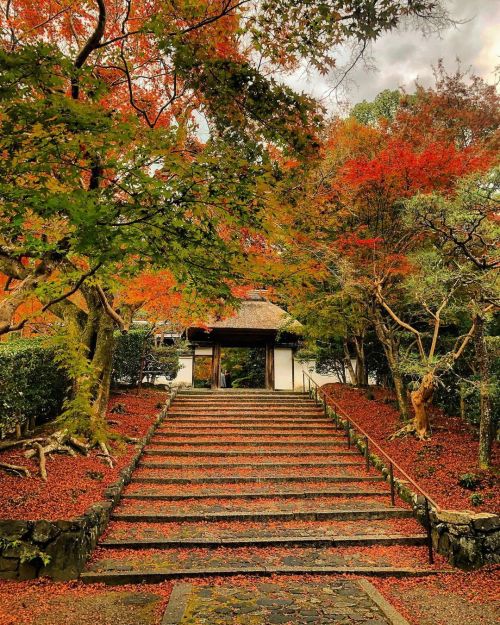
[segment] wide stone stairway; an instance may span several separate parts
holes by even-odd
[[[419,575],[437,570],[428,565],[424,531],[405,506],[391,506],[389,487],[376,470],[366,471],[365,461],[358,451],[348,447],[345,435],[306,394],[232,389],[216,391],[181,390],[147,446],[109,526],[82,577],[84,581],[115,584],[159,581],[171,578],[244,575],[301,574]]]

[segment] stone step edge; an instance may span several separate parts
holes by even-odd
[[[192,577],[229,576],[249,575],[270,576],[278,574],[303,575],[359,575],[365,577],[413,577],[434,575],[452,572],[447,570],[437,569],[393,567],[370,567],[350,566],[324,567],[278,566],[276,567],[204,568],[173,570],[169,569],[149,571],[147,569],[138,571],[94,572],[85,572],[80,575],[80,580],[85,583],[104,583],[110,585],[141,583],[158,583],[168,579]]]
[[[179,432],[167,430],[159,427],[155,432],[155,436],[168,436],[176,438],[194,439],[208,437],[208,434],[204,432]],[[220,433],[211,431],[209,437],[220,437],[223,441],[225,437],[231,438],[233,436],[251,438],[259,438],[259,431],[257,430],[254,432],[248,432]],[[300,436],[306,438],[310,437],[314,439],[319,439],[346,438],[334,430],[324,434],[316,432],[312,427],[312,434],[300,432]],[[287,439],[299,435],[289,434],[285,434],[270,432],[261,432],[267,437],[275,437],[271,440]]]
[[[205,456],[210,457],[226,457],[251,456],[255,455],[272,457],[289,454],[285,451],[262,451],[258,452],[242,450],[238,451],[224,451],[210,450],[202,451],[198,450],[182,451],[175,449],[150,449],[146,448],[143,453],[146,455],[185,457],[193,457],[191,456],[201,457]],[[323,456],[327,457],[344,456],[359,456],[359,451],[346,451],[336,450],[334,451],[293,451],[294,457]],[[162,441],[161,445],[167,445],[168,443]],[[161,443],[155,443],[156,446]]]
[[[221,427],[248,427],[247,424],[254,425],[278,424],[276,427],[287,424],[303,424],[313,426],[320,424],[323,426],[335,426],[334,422],[330,419],[323,418],[287,419],[268,417],[269,418],[247,417],[225,417],[223,420],[224,425],[221,425],[221,420],[207,417],[174,418],[170,419],[168,413],[163,421],[163,425],[185,425],[200,424],[200,427],[220,426]]]
[[[200,500],[213,498],[234,500],[241,499],[257,499],[278,498],[282,499],[295,498],[311,498],[323,496],[355,497],[376,496],[387,496],[391,493],[388,491],[374,491],[364,490],[358,491],[330,490],[326,489],[317,491],[297,491],[277,492],[271,493],[267,491],[261,492],[234,493],[190,494],[156,494],[124,493],[120,499],[149,500],[172,501],[181,501],[187,499],[193,499]]]
[[[386,481],[383,476],[331,476],[327,475],[313,476],[277,475],[279,476],[213,476],[190,478],[150,476],[132,476],[131,483],[148,483],[171,484],[226,484],[230,483],[291,482],[367,482],[371,481],[376,482]]]
[[[299,431],[310,432],[337,432],[332,423],[323,425],[319,427],[314,424],[306,426],[302,425],[295,426],[279,425],[263,425],[259,423],[249,425],[235,424],[226,425],[219,422],[211,423],[207,425],[199,425],[199,421],[193,422],[197,425],[185,425],[175,420],[168,422],[163,422],[157,431],[168,431],[170,434],[173,430],[181,432],[188,431],[192,433],[201,433],[205,430],[212,431],[215,427],[219,430],[229,430],[258,431],[269,433],[276,431],[281,432],[294,432]]]
[[[425,534],[396,535],[368,535],[327,537],[323,538],[308,536],[243,537],[237,538],[198,539],[194,538],[176,539],[137,539],[131,540],[109,539],[104,540],[99,543],[100,547],[112,549],[117,548],[138,549],[149,548],[154,549],[186,547],[237,547],[246,546],[263,547],[271,545],[301,545],[330,547],[335,546],[402,546],[420,546],[426,544],[427,538]]]
[[[352,462],[313,462],[267,463],[229,463],[231,464],[217,463],[189,464],[184,463],[180,464],[176,464],[161,462],[147,461],[141,460],[137,466],[141,468],[156,468],[178,470],[198,470],[207,469],[228,468],[228,466],[234,468],[242,468],[259,469],[299,467],[306,468],[317,468],[358,467],[366,465],[364,461]]]
[[[271,409],[261,410],[246,408],[237,408],[225,410],[224,409],[216,410],[212,408],[201,408],[198,410],[178,410],[175,406],[169,409],[168,414],[172,415],[202,417],[232,415],[236,416],[241,415],[248,415],[257,417],[261,415],[265,417],[274,415],[282,417],[298,417],[302,416],[307,417],[315,417],[324,416],[325,413],[319,408],[304,409],[276,410]]]
[[[274,446],[291,447],[305,445],[323,447],[343,447],[347,445],[346,441],[340,440],[331,442],[319,441],[310,441],[301,439],[293,441],[281,441],[277,440],[273,441],[264,440],[258,441],[232,441],[212,439],[205,441],[169,441],[164,439],[172,435],[165,434],[160,436],[165,444],[176,447],[194,446],[201,447],[206,446],[221,445],[232,446],[237,445],[247,447]],[[162,440],[157,440],[157,435],[156,432],[149,444],[160,444]]]
[[[118,521],[155,523],[182,522],[248,520],[254,521],[271,520],[332,520],[336,519],[345,520],[368,519],[372,520],[394,518],[411,518],[413,515],[411,511],[399,508],[386,508],[338,510],[339,509],[324,510],[265,512],[225,512],[181,514],[168,514],[159,512],[154,514],[127,512],[116,512],[111,515],[112,519]]]

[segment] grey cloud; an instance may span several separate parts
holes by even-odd
[[[302,71],[287,80],[293,87],[324,98],[330,108],[335,108],[338,98],[347,99],[353,103],[364,99],[371,100],[383,89],[395,89],[402,86],[411,91],[416,80],[425,85],[431,84],[433,80],[432,67],[442,58],[447,68],[452,72],[456,67],[456,59],[459,58],[463,67],[471,67],[473,71],[488,80],[492,81],[495,69],[500,63],[496,32],[500,23],[500,2],[496,0],[444,0],[452,18],[463,23],[448,27],[439,34],[425,35],[410,28],[386,34],[372,45],[370,67],[373,61],[374,70],[360,64],[350,74],[346,93],[330,93],[338,76],[332,75],[326,77],[315,74],[306,75]]]

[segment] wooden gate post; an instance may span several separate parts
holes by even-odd
[[[213,348],[212,365],[212,375],[211,388],[216,389],[220,388],[221,368],[221,344],[214,344]]]

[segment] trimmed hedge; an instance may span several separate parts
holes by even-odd
[[[32,424],[47,420],[56,416],[60,410],[69,383],[63,372],[58,369],[54,362],[54,350],[44,345],[40,339],[24,339],[0,344],[0,436],[4,436],[14,430],[16,425]]]
[[[21,339],[0,343],[0,438],[14,431],[17,425],[24,427],[27,423],[31,427],[36,424],[56,417],[60,412],[70,383],[65,373],[58,368],[54,360],[54,348],[47,346],[42,339]],[[152,366],[153,361],[159,375],[164,375],[169,379],[173,379],[179,368],[179,353],[177,348],[162,348],[155,351],[149,328],[133,329],[126,334],[116,333],[112,380],[114,384],[120,383],[135,386],[139,378],[142,356]]]

